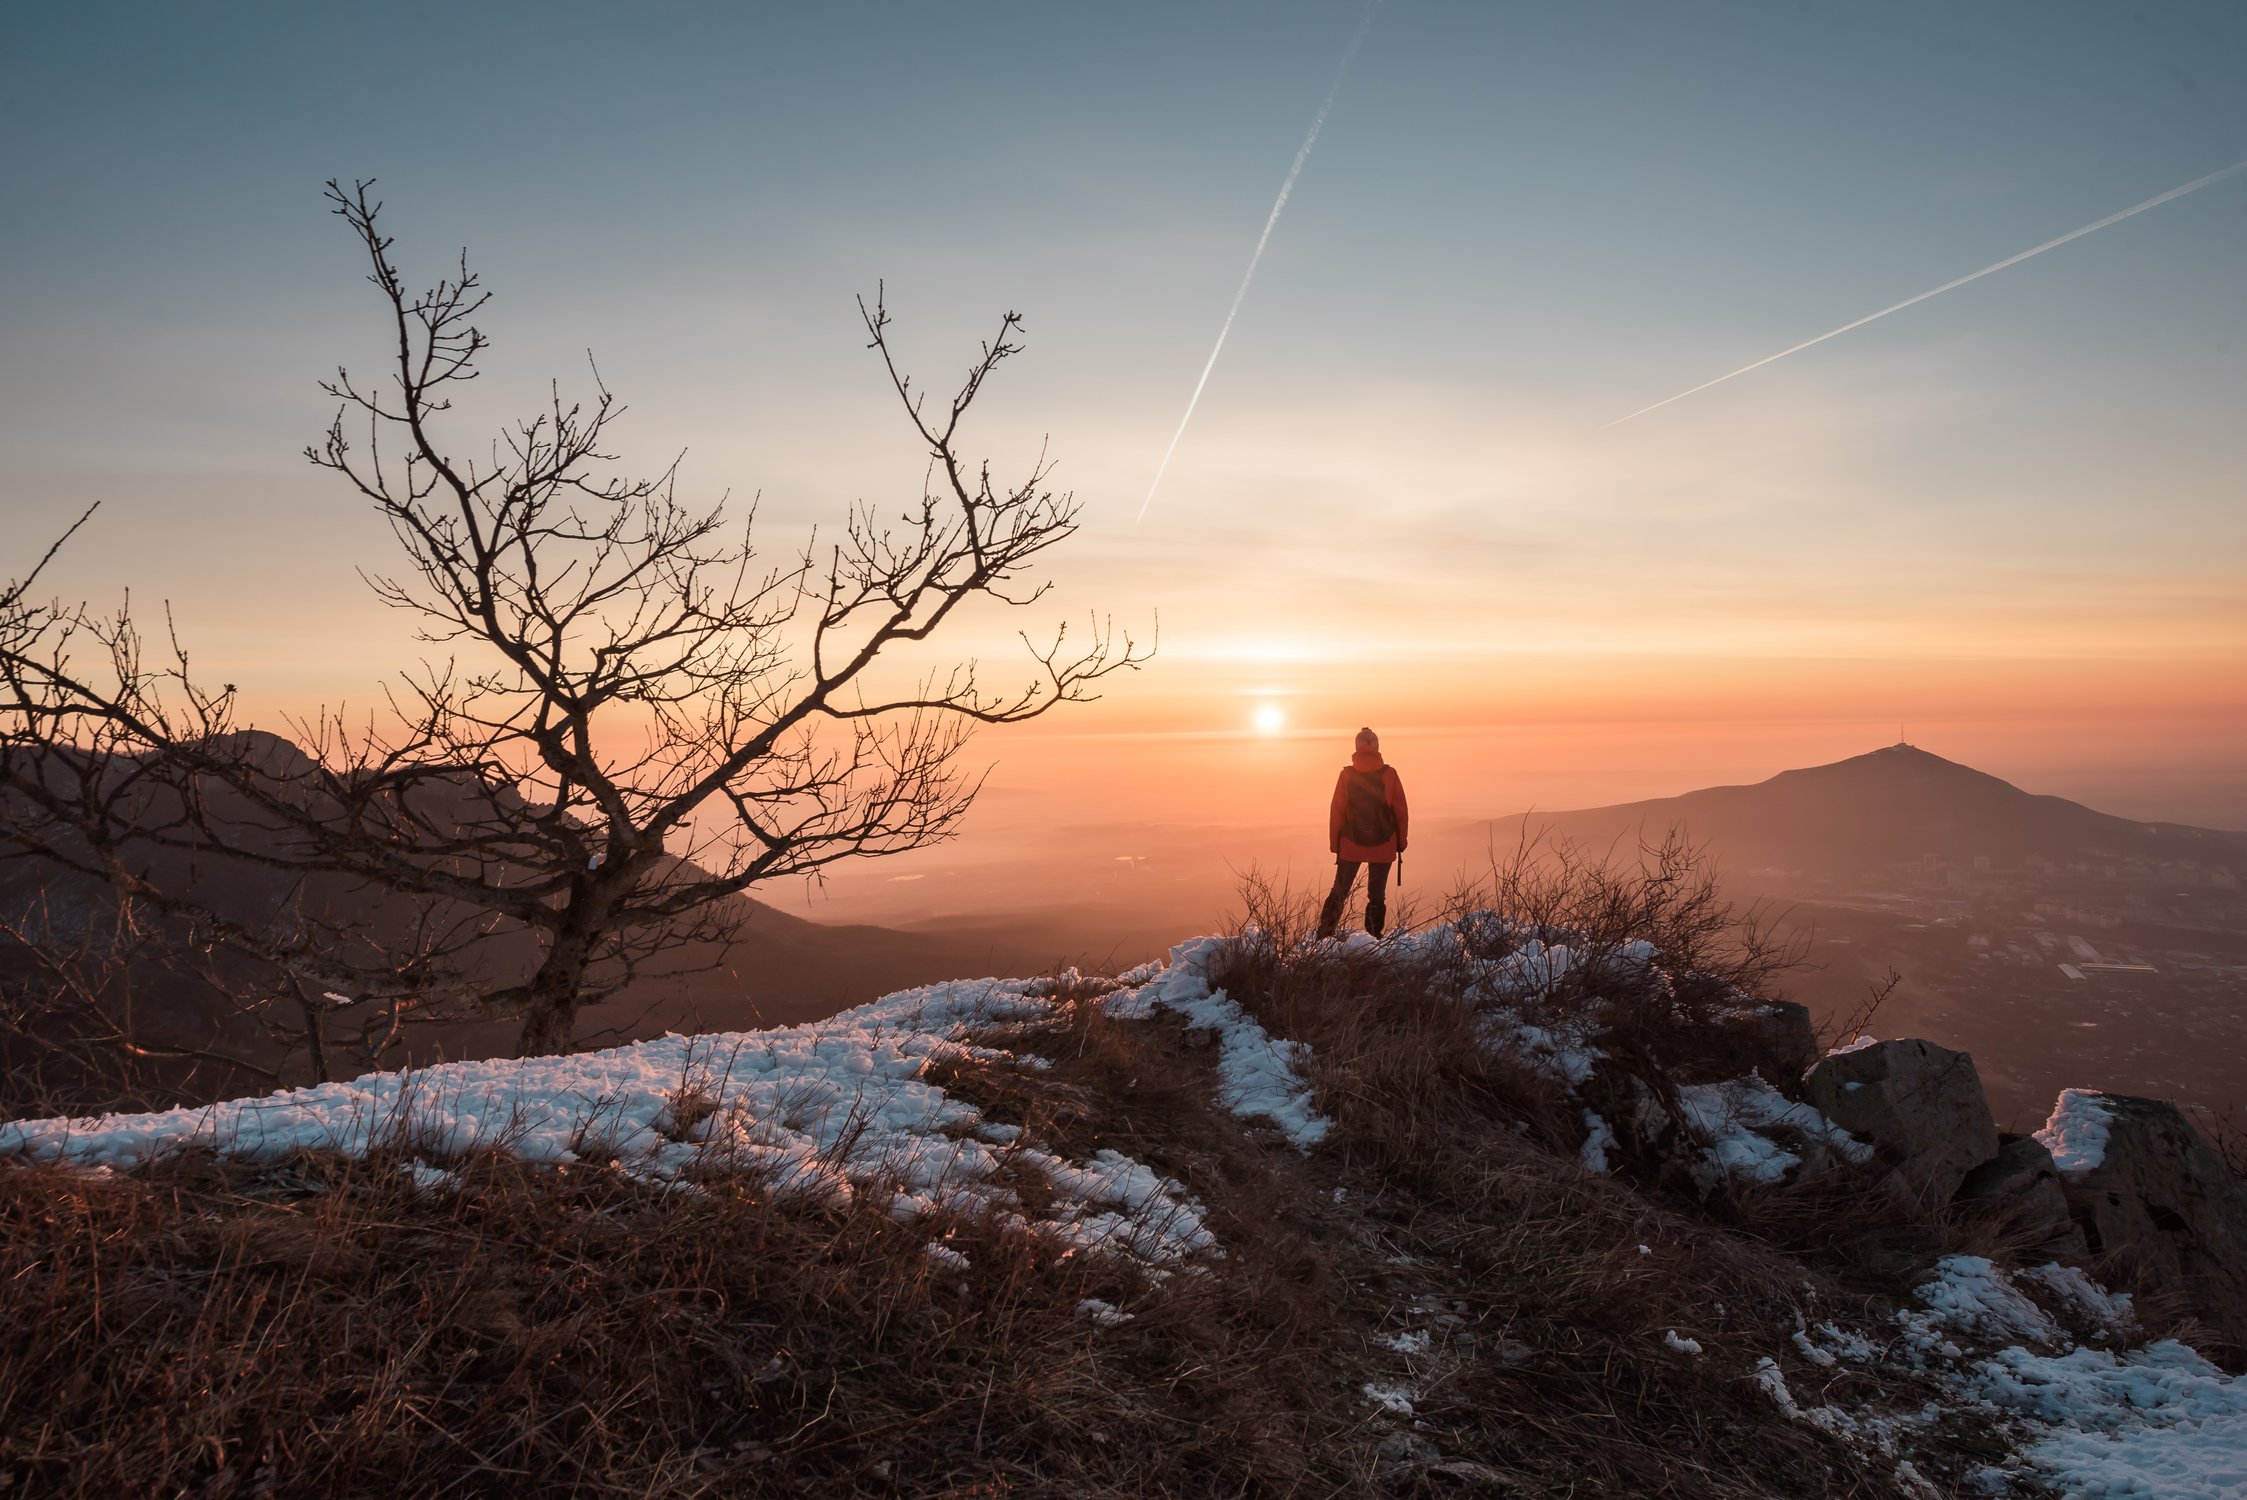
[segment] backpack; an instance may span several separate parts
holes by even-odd
[[[1352,768],[1347,771],[1346,800],[1340,836],[1350,843],[1365,847],[1378,846],[1391,840],[1396,832],[1396,817],[1388,798],[1386,767],[1370,773],[1360,772]]]

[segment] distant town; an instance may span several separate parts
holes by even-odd
[[[2119,848],[2066,859],[1925,856],[1862,875],[1759,868],[1742,873],[1740,885],[1792,908],[1788,923],[1807,938],[1817,970],[1805,983],[1825,1008],[1843,1008],[1890,968],[1904,977],[1880,1018],[1884,1032],[1908,1023],[1975,1051],[2001,1105],[2026,1119],[2062,1085],[2093,1084],[2185,1099],[2215,1111],[2247,1110],[2247,896],[2240,870],[2227,863],[2137,857]]]

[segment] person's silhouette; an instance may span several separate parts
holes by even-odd
[[[1320,915],[1319,937],[1333,936],[1361,864],[1368,867],[1368,892],[1365,913],[1366,930],[1378,938],[1386,924],[1386,889],[1392,864],[1408,845],[1408,810],[1399,774],[1382,759],[1378,736],[1369,728],[1360,728],[1350,764],[1341,770],[1330,805],[1329,846],[1337,858],[1335,881]]]

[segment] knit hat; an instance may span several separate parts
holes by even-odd
[[[1369,751],[1378,752],[1380,747],[1379,739],[1376,733],[1368,727],[1363,727],[1357,733],[1355,739],[1355,749],[1359,751]]]

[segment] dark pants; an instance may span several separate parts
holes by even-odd
[[[1338,858],[1334,883],[1322,909],[1319,926],[1319,937],[1331,937],[1335,932],[1360,867],[1359,861]],[[1386,925],[1385,892],[1392,865],[1388,861],[1368,865],[1368,890],[1365,912],[1365,931],[1376,937],[1381,936]]]

